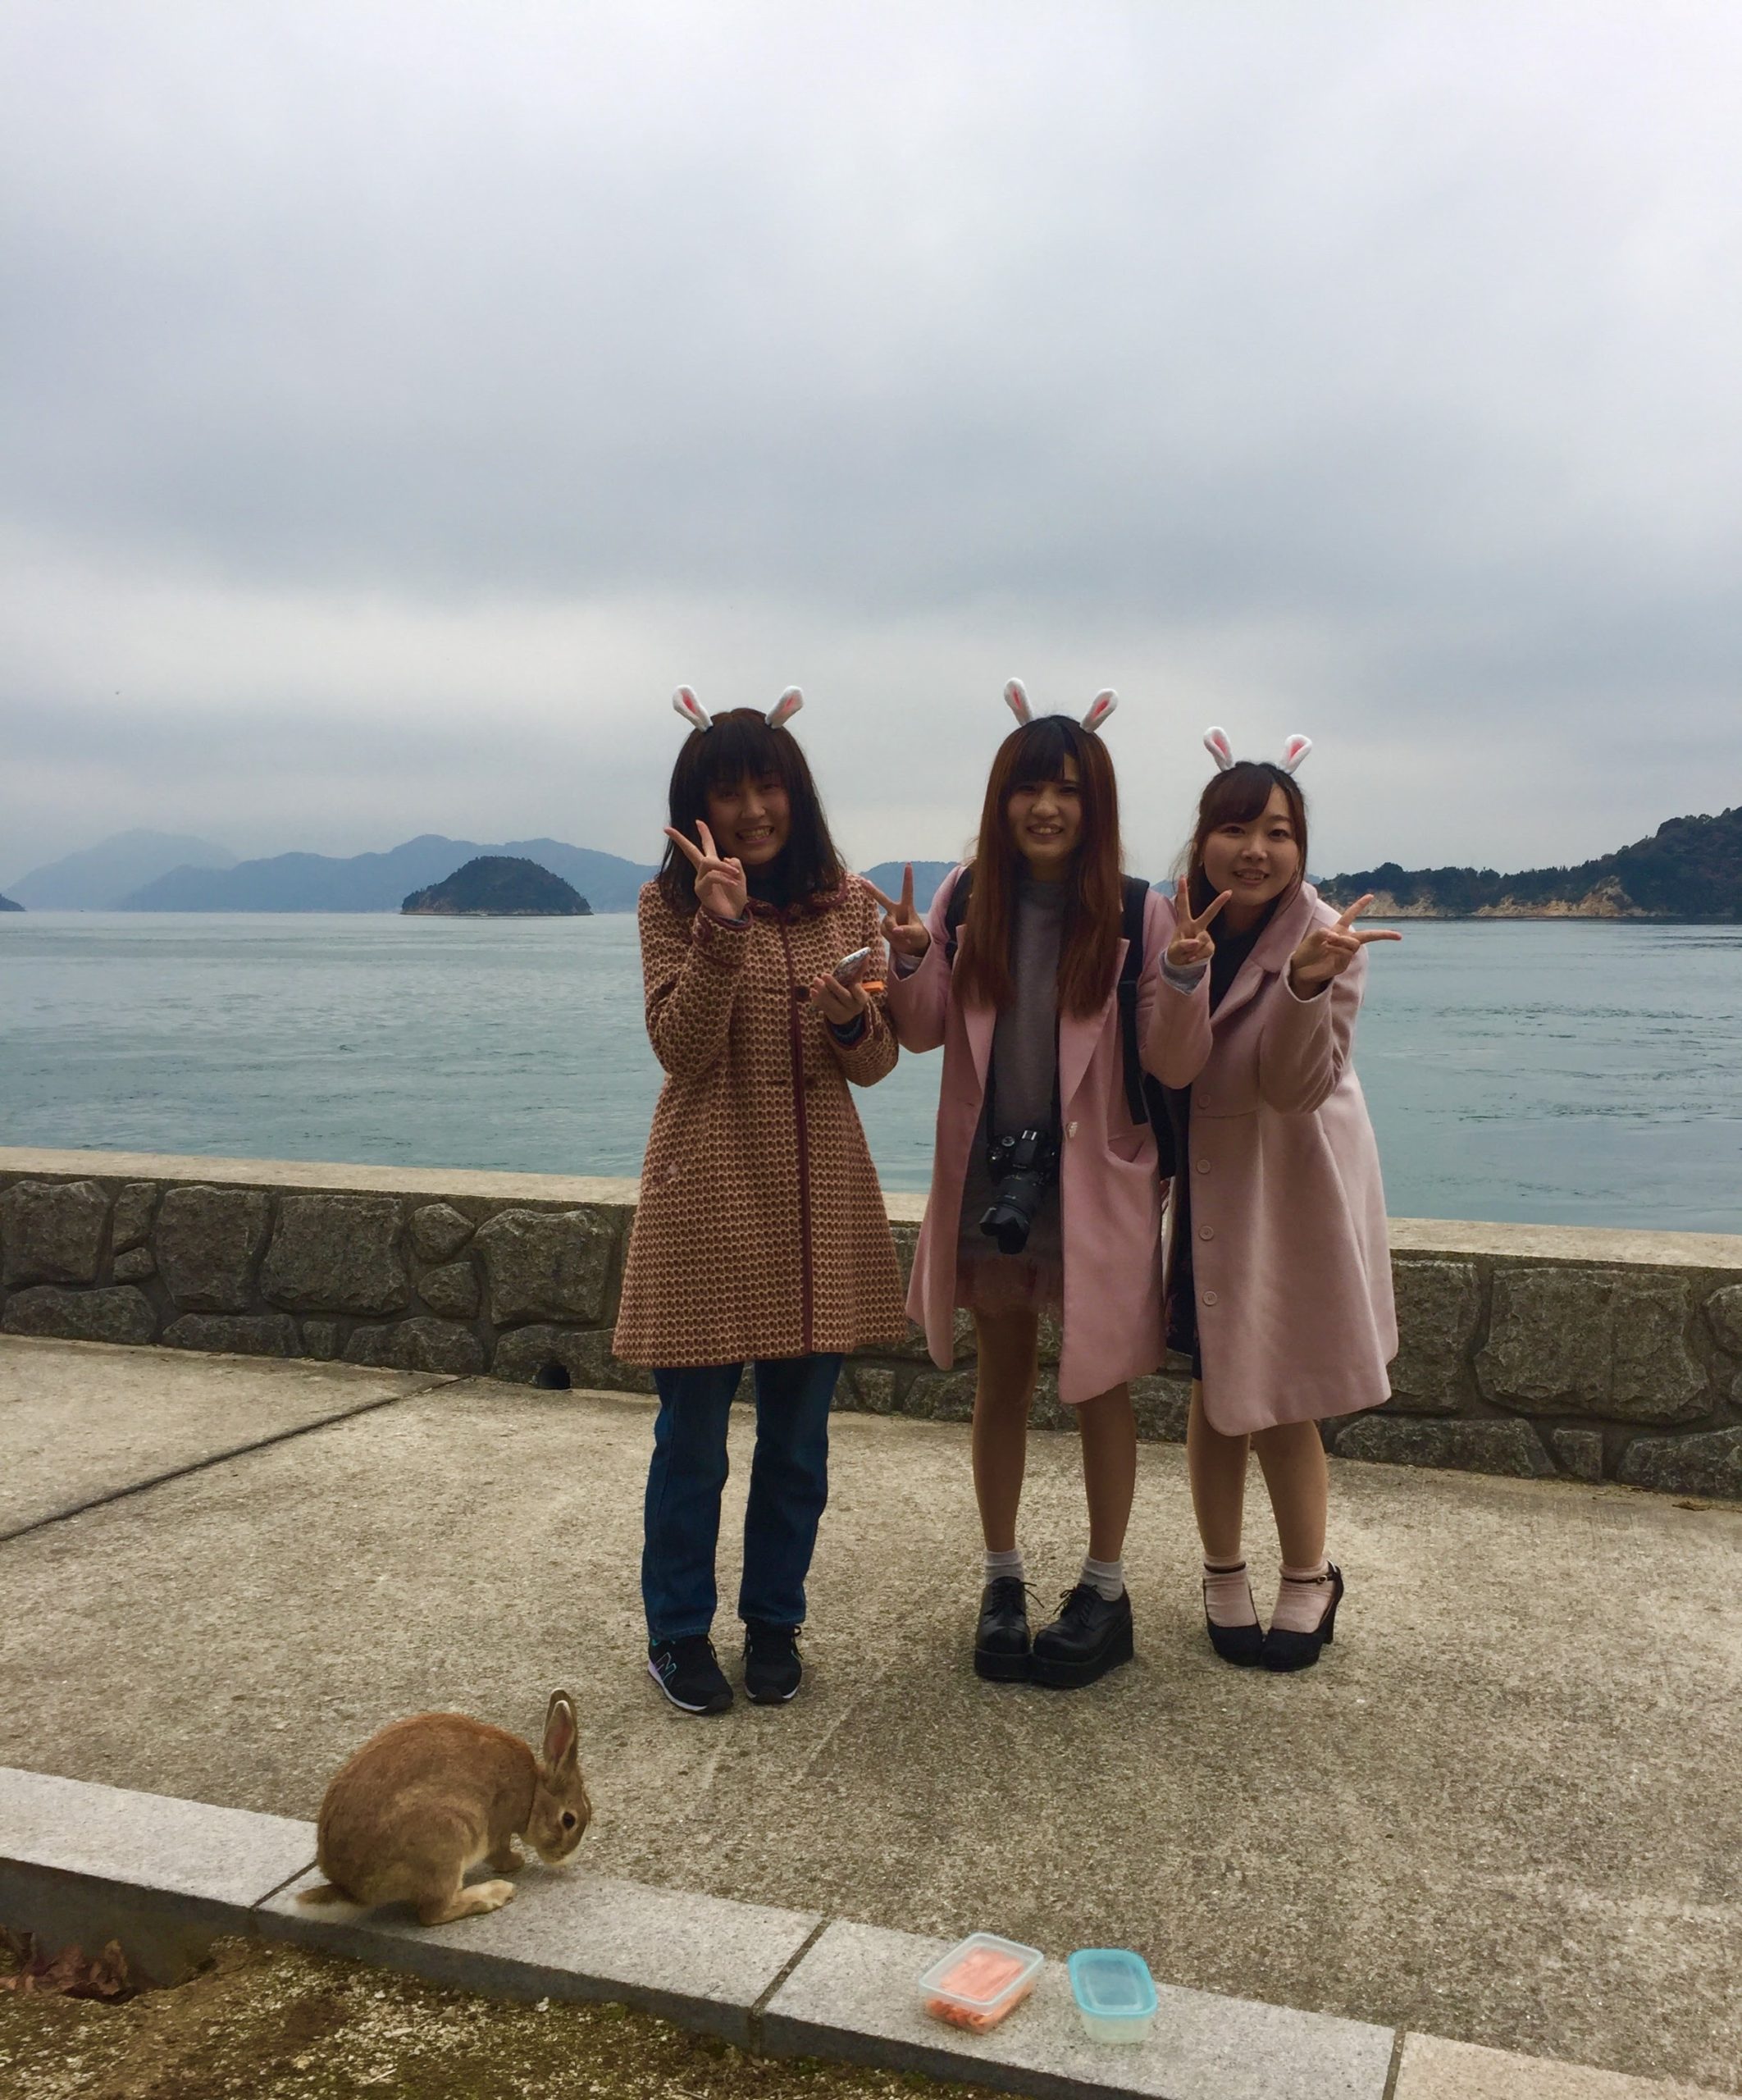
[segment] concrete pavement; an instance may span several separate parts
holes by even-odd
[[[0,1480],[0,1540],[54,1517],[161,1477],[431,1386],[427,1376],[235,1357],[212,1358],[48,1344],[27,1349],[8,1340],[0,1344],[0,1435],[7,1459]]]
[[[846,1414],[835,1422],[834,1494],[813,1583],[809,1684],[794,1706],[696,1723],[664,1708],[642,1673],[636,1564],[650,1410],[641,1400],[48,1342],[0,1343],[0,1426],[34,1423],[33,1510],[194,1463],[196,1469],[0,1542],[0,1763],[305,1818],[334,1766],[382,1719],[428,1705],[459,1706],[531,1732],[552,1683],[577,1691],[597,1819],[584,1856],[601,1872],[930,1933],[988,1926],[1061,1953],[1085,1942],[1135,1945],[1161,1979],[1611,2069],[1733,2089],[1742,2057],[1742,1805],[1737,1793],[1742,1513],[1599,1487],[1334,1465],[1333,1545],[1351,1584],[1336,1645],[1317,1670],[1291,1681],[1227,1669],[1203,1643],[1182,1452],[1146,1446],[1128,1563],[1138,1620],[1138,1662],[1082,1695],[979,1685],[965,1653],[978,1575],[963,1430]],[[1070,1580],[1083,1541],[1074,1441],[1037,1436],[1024,1523],[1032,1579],[1050,1594]],[[722,1564],[726,1640],[749,1422],[740,1424]],[[1254,1499],[1255,1587],[1267,1604],[1275,1559]]]

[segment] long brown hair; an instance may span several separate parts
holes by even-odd
[[[716,714],[710,729],[692,731],[680,746],[668,790],[669,824],[695,843],[697,822],[707,820],[707,797],[710,789],[774,777],[787,790],[790,808],[790,833],[781,857],[786,896],[795,904],[837,888],[843,878],[844,865],[831,837],[814,782],[802,749],[786,727],[770,728],[762,711],[748,706]],[[673,909],[688,916],[696,910],[694,865],[669,841],[657,877],[662,892]]]
[[[1112,984],[1122,916],[1121,850],[1115,779],[1112,762],[1100,737],[1068,717],[1054,714],[1021,725],[1004,740],[993,760],[984,801],[956,975],[964,998],[1003,1010],[1015,998],[1010,959],[1016,890],[1025,863],[1011,837],[1006,806],[1015,791],[1062,778],[1066,757],[1076,760],[1081,818],[1080,841],[1069,877],[1057,981],[1060,1010],[1079,1019],[1099,1011]]]
[[[1183,877],[1192,913],[1206,911],[1215,895],[1203,874],[1203,852],[1207,838],[1223,824],[1249,824],[1263,812],[1275,788],[1283,788],[1300,856],[1294,883],[1276,901],[1279,903],[1296,892],[1305,879],[1308,847],[1307,821],[1304,797],[1294,777],[1271,762],[1244,760],[1213,775],[1202,793],[1193,836],[1183,857]]]

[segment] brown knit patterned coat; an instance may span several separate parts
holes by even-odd
[[[877,902],[855,875],[831,894],[782,911],[750,900],[748,926],[735,927],[700,909],[688,919],[673,911],[654,882],[641,891],[639,914],[649,1036],[668,1075],[654,1114],[613,1348],[621,1360],[645,1366],[679,1367],[834,1352],[900,1341],[907,1333],[897,1266],[880,1189],[847,1083],[870,1085],[894,1068],[898,1049],[879,995],[874,994],[867,1033],[850,1048],[839,1044],[805,993],[813,979],[861,945],[878,947],[871,976],[884,975]]]

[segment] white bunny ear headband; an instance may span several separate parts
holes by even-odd
[[[692,690],[686,686],[681,686],[673,692],[672,704],[674,710],[695,730],[705,732],[713,728],[713,717],[701,707]],[[787,689],[764,718],[768,727],[777,728],[785,726],[804,705],[802,691],[795,686]]]
[[[1097,695],[1082,719],[1080,726],[1089,733],[1097,733],[1118,705],[1117,694],[1111,689],[1104,689]],[[1020,680],[1010,679],[1004,688],[1004,698],[1019,724],[1026,724],[1035,719],[1025,688]]]
[[[1219,770],[1227,772],[1238,763],[1225,731],[1219,728],[1211,728],[1204,734],[1203,743],[1215,758]],[[1291,775],[1297,772],[1313,747],[1311,738],[1297,733],[1287,738],[1281,760],[1278,763],[1281,770]]]

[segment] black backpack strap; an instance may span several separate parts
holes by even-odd
[[[1144,958],[1144,923],[1149,885],[1139,877],[1123,878],[1121,931],[1126,944],[1117,984],[1127,1106],[1133,1123],[1151,1121],[1138,1037],[1138,989]]]
[[[946,963],[953,968],[959,943],[960,929],[965,917],[971,893],[973,866],[969,864],[962,869],[953,887],[946,912]]]

